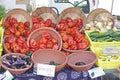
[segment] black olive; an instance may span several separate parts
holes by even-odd
[[[86,65],[84,62],[76,62],[75,65],[79,66]]]

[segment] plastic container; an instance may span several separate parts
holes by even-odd
[[[119,55],[117,55],[118,57],[117,59],[113,59],[110,56],[105,56],[108,57],[106,59],[104,57],[100,59],[100,58],[98,59],[98,61],[96,62],[97,66],[99,66],[102,67],[103,69],[117,69],[120,66],[120,56]],[[113,55],[112,55],[113,56]],[[100,57],[100,56],[99,57]],[[111,59],[110,58],[111,58]]]
[[[98,55],[96,56],[104,55],[104,52],[102,47],[90,47],[90,50],[95,53]],[[120,47],[119,46],[115,48],[119,49],[118,50],[120,53]]]
[[[0,21],[0,27],[2,27],[2,25],[3,17]]]
[[[2,55],[3,47],[3,40],[4,30],[1,26],[0,29],[0,57]]]
[[[107,42],[95,42],[90,39],[89,34],[91,31],[92,33],[92,30],[88,31],[89,30],[85,31],[85,34],[88,39],[89,39],[90,43],[90,48],[92,46],[93,47],[97,47],[110,46],[120,46],[120,41]],[[104,31],[100,31],[100,33],[104,33]]]

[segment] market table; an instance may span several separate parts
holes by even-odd
[[[68,67],[66,68],[65,68],[58,72],[56,72],[55,77],[51,78],[53,77],[47,77],[34,74],[33,73],[33,69],[30,70],[24,74],[18,75],[14,75],[14,80],[24,80],[22,79],[27,80],[102,80],[102,77],[94,78],[96,79],[91,79],[87,71],[76,71]]]

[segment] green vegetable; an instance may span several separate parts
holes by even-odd
[[[32,52],[28,52],[27,55],[27,56],[31,57],[32,56]]]
[[[109,30],[103,33],[98,32],[100,31],[94,31],[89,34],[89,38],[90,37],[92,41],[97,42],[109,42],[116,41],[120,41],[120,31]]]
[[[51,61],[50,60],[49,65],[57,65],[55,66],[59,65],[60,65],[60,64],[53,62],[55,61]]]
[[[0,21],[4,15],[5,15],[6,11],[4,6],[0,5]]]

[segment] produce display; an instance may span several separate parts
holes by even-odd
[[[26,66],[30,66],[31,62],[31,58],[28,56],[18,56],[14,55],[10,54],[12,55],[7,56],[2,59],[2,64],[3,64],[8,67],[14,69],[22,69],[28,67]],[[16,54],[17,54],[17,53],[16,52]]]
[[[4,33],[4,47],[6,47],[6,49],[7,49],[11,52],[19,52],[23,54],[27,54],[28,51],[29,53],[29,48],[26,43],[27,39],[27,38],[31,32],[30,27],[29,29],[30,23],[28,21],[24,22],[18,22],[18,20],[16,18],[12,17],[8,16],[10,17],[7,17],[4,23],[5,32]]]
[[[81,18],[76,19],[72,19],[68,17],[66,19],[62,19],[57,26],[57,28],[62,38],[63,42],[63,48],[71,50],[84,50],[89,47],[89,41],[88,40],[83,33],[80,33],[80,28],[81,30],[83,26],[83,22]]]
[[[32,20],[33,23],[32,30],[38,29],[36,28],[47,27],[56,28],[56,24],[54,22],[53,23],[51,19],[44,20],[42,17],[33,17]]]
[[[108,42],[119,42],[120,40],[120,31],[118,30],[113,30],[114,26],[113,27],[114,23],[112,18],[109,18],[105,21],[101,19],[101,21],[96,20],[90,21],[90,22],[86,24],[86,19],[83,18],[78,15],[77,14],[78,18],[73,18],[67,17],[63,15],[63,17],[59,19],[61,21],[57,22],[58,20],[56,17],[56,23],[54,23],[52,19],[45,19],[40,16],[32,16],[31,21],[27,21],[31,19],[26,19],[23,21],[17,20],[20,19],[12,16],[7,16],[4,21],[3,23],[4,33],[3,40],[4,54],[14,53],[18,53],[26,55],[28,54],[33,56],[32,57],[24,56],[18,56],[12,55],[12,54],[6,57],[5,57],[1,60],[3,65],[10,68],[15,69],[22,69],[26,68],[31,65],[33,59],[33,64],[38,63],[38,61],[40,61],[39,63],[46,63],[50,65],[55,65],[57,70],[55,71],[58,71],[65,67],[67,63],[69,65],[68,66],[74,69],[74,70],[81,71],[92,68],[92,66],[96,63],[97,59],[99,61],[110,61],[119,61],[120,59],[119,55],[102,55],[97,57],[92,51],[87,51],[89,47],[93,46],[91,45],[97,46],[96,48],[100,47],[105,44],[101,42],[106,42],[105,46],[106,45],[110,43]],[[84,66],[88,68],[83,69],[80,67]],[[91,31],[89,34],[84,31]],[[0,19],[2,18],[0,14]],[[24,17],[26,15],[23,15],[23,19]],[[0,38],[2,37],[0,34]],[[67,58],[69,58],[68,62]],[[0,8],[1,10],[1,5]]]
[[[102,33],[103,32],[96,31],[90,32],[89,35],[92,41],[97,42],[109,42],[116,41],[120,41],[120,31],[108,30],[107,31]]]

